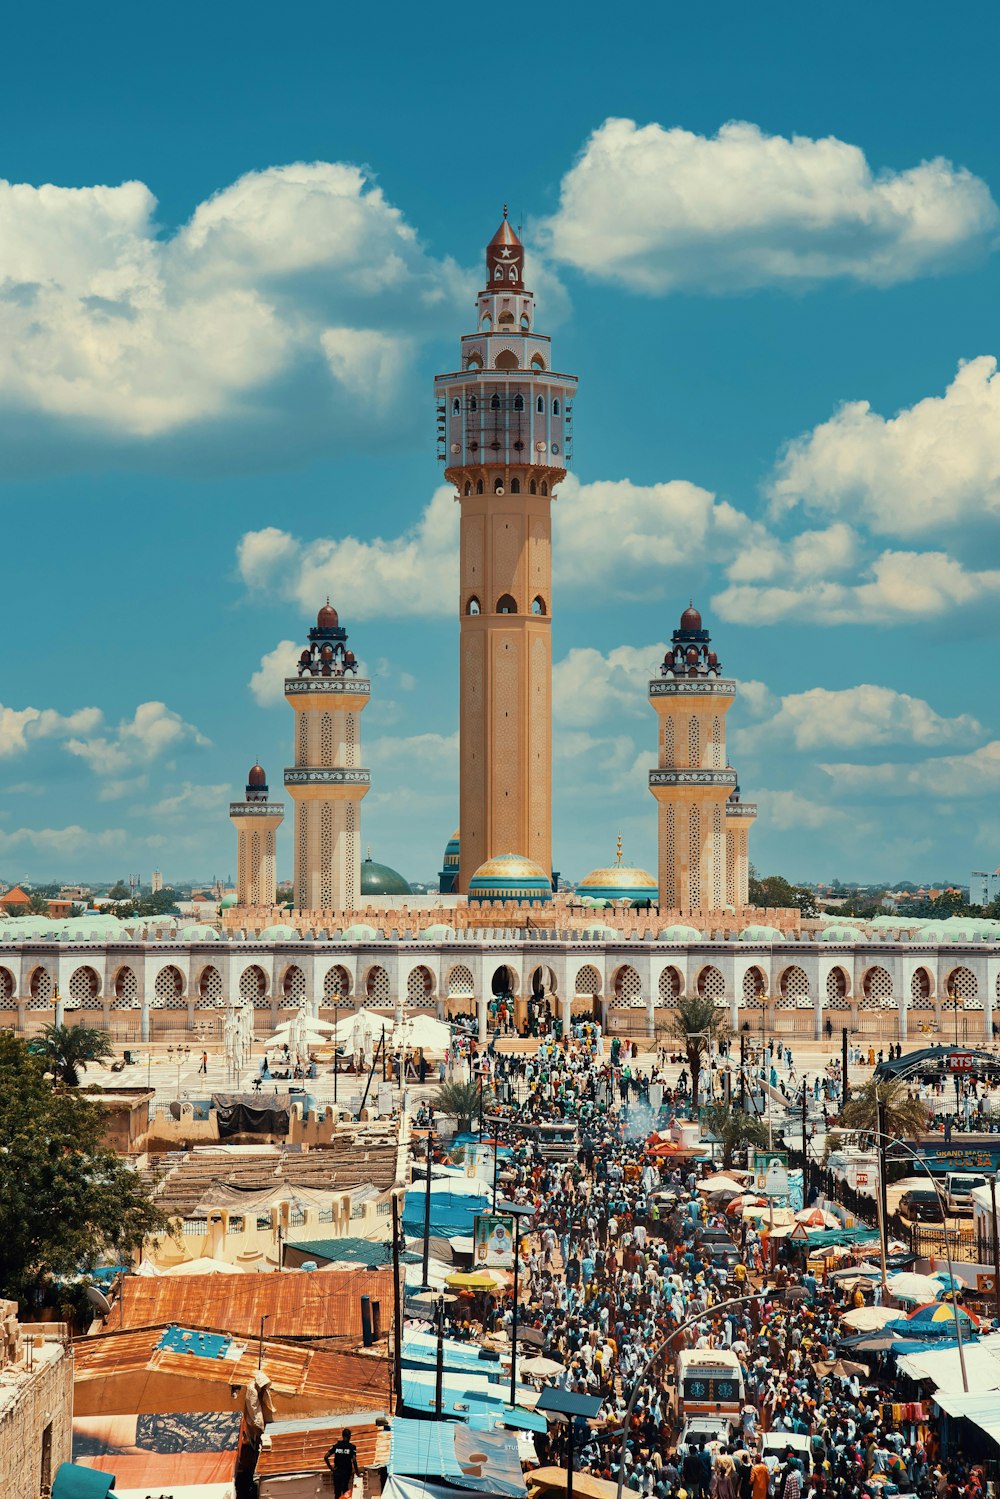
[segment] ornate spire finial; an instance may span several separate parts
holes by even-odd
[[[619,831],[617,838],[617,866],[621,868],[623,854],[622,845],[622,836]]]
[[[508,206],[506,201],[503,206],[503,219],[507,221],[508,215]]]

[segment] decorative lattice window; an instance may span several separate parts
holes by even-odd
[[[345,762],[348,768],[354,768],[356,764],[357,738],[357,715],[353,713],[347,713],[345,720]]]
[[[348,973],[343,967],[338,965],[328,970],[324,978],[323,989],[324,997],[327,1001],[345,997],[350,993],[350,981]]]
[[[826,1001],[826,1008],[842,1010],[849,1010],[848,983],[847,977],[842,969],[833,968],[827,976],[825,985]]]
[[[36,968],[28,982],[28,992],[31,997],[28,1002],[28,1010],[47,1010],[52,1003],[56,991],[56,987],[52,980],[52,976],[47,968]]]
[[[763,1006],[763,998],[766,988],[765,977],[758,967],[751,967],[744,975],[742,982],[742,999],[744,1007],[759,1008]]]
[[[742,903],[737,901],[737,877],[738,843],[736,835],[731,832],[726,833],[726,903],[735,908]]]
[[[712,901],[714,909],[719,909],[723,903],[723,891],[724,887],[723,864],[724,841],[723,836],[723,814],[721,806],[716,805],[713,811],[713,843],[712,847],[713,881]]]
[[[676,752],[675,747],[675,728],[673,716],[666,715],[663,722],[663,733],[662,762],[665,768],[674,768]]]
[[[859,1007],[863,1010],[876,1010],[894,1006],[892,975],[884,968],[876,966],[868,970],[863,979],[863,994]]]
[[[0,1003],[7,1004],[13,999],[15,991],[15,982],[13,974],[8,969],[0,968]]]
[[[256,965],[250,965],[241,975],[239,985],[239,992],[241,1000],[254,1003],[267,994],[267,979],[262,969]]]
[[[933,1009],[932,984],[930,975],[926,969],[921,968],[916,970],[912,976],[910,986],[910,1007],[914,1009]]]
[[[297,735],[296,763],[301,766],[308,765],[308,713],[303,711],[298,714]]]
[[[627,965],[619,969],[614,982],[614,993],[617,998],[627,1003],[642,998],[642,985],[638,972],[632,967]]]
[[[354,802],[348,802],[345,809],[346,849],[345,909],[355,910],[357,896],[356,887],[356,808]]]
[[[282,990],[285,1001],[297,1007],[306,1001],[306,982],[305,975],[302,969],[296,965],[292,965],[286,971],[283,979]]]
[[[720,717],[716,716],[712,720],[711,743],[711,761],[713,768],[723,768],[722,749],[722,722]]]
[[[575,983],[575,995],[594,997],[600,995],[602,988],[602,981],[600,971],[594,966],[589,964],[583,966],[577,973]]]
[[[793,966],[788,968],[782,973],[779,984],[780,997],[777,1002],[777,1008],[806,1008],[810,1002],[810,994],[808,978],[800,967]]]
[[[658,986],[659,998],[661,1005],[672,1006],[680,995],[682,985],[680,972],[675,967],[666,967],[660,975]]]
[[[247,863],[247,836],[245,831],[241,831],[238,836],[238,896],[241,903],[247,900],[249,889]]]
[[[411,971],[407,978],[406,999],[407,1004],[425,1004],[433,991],[433,978],[429,970],[422,966]]]
[[[725,983],[722,973],[716,968],[712,966],[708,966],[701,971],[698,978],[697,989],[700,996],[712,1000],[717,1005],[724,1005],[726,1000]]]
[[[668,908],[676,905],[676,826],[675,809],[673,805],[666,807],[665,824],[666,870],[665,889],[660,889],[660,904]]]
[[[218,970],[212,966],[208,966],[203,970],[199,983],[199,999],[217,1005],[222,1003],[223,995],[223,988],[221,976]]]
[[[76,969],[70,978],[68,992],[70,1000],[81,1008],[99,1010],[103,1008],[100,996],[100,980],[95,970],[88,967]]]
[[[382,966],[375,966],[369,971],[366,981],[366,994],[373,1003],[381,1005],[386,1005],[390,1003],[390,986],[388,972]]]
[[[320,897],[322,909],[331,909],[333,902],[333,804],[324,801],[320,810],[320,854],[321,860]]]
[[[700,767],[700,727],[697,716],[692,716],[689,721],[688,730],[688,749],[689,767],[694,768]]]
[[[447,979],[447,988],[448,996],[452,998],[474,998],[475,989],[472,971],[466,965],[457,965],[450,970]]]
[[[949,997],[948,1003],[941,1008],[953,1009],[955,1008],[982,1009],[982,1004],[979,998],[977,979],[971,970],[963,966],[954,970],[949,976],[946,986],[946,991]]]
[[[324,767],[331,767],[333,763],[333,719],[331,713],[323,713],[321,719],[321,751],[320,764]]]
[[[689,810],[689,905],[692,910],[699,910],[701,903],[701,866],[700,823],[699,808],[693,804]]]
[[[309,877],[309,804],[304,802],[296,802],[297,839],[296,900],[300,909],[308,909],[310,905]]]
[[[250,875],[250,901],[253,906],[259,904],[262,897],[260,884],[261,848],[259,831],[254,830],[251,836]]]
[[[115,998],[112,1005],[112,1009],[130,1009],[138,1006],[139,990],[138,981],[134,972],[130,967],[124,967],[118,971],[114,982]]]
[[[158,1006],[175,1007],[171,1002],[180,999],[184,991],[184,980],[179,970],[171,965],[161,970],[157,976],[154,985],[154,993],[155,1001]]]

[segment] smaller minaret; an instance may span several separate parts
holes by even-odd
[[[725,811],[727,888],[726,893],[727,904],[737,911],[745,909],[749,904],[748,886],[749,882],[749,858],[748,843],[750,829],[757,816],[757,804],[742,802],[738,782],[728,797]]]
[[[244,801],[230,803],[230,817],[237,830],[238,844],[237,871],[237,902],[239,907],[272,907],[276,901],[276,832],[284,817],[284,803],[269,803],[265,770],[256,762],[249,771]]]

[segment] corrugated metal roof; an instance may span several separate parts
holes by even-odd
[[[330,1338],[361,1340],[361,1295],[381,1303],[382,1327],[387,1330],[392,1316],[392,1269],[326,1269],[315,1272],[293,1272],[235,1275],[200,1275],[152,1278],[128,1276],[122,1285],[123,1306],[115,1305],[107,1327],[135,1328],[175,1324],[245,1336],[259,1336],[261,1317],[267,1317],[266,1332],[271,1337],[303,1339]]]
[[[294,1250],[315,1258],[336,1262],[356,1262],[365,1266],[371,1265],[382,1266],[391,1265],[391,1244],[385,1240],[374,1241],[350,1237],[338,1238],[319,1238],[307,1240],[286,1241],[286,1250]],[[413,1264],[421,1262],[421,1256],[412,1250],[405,1250],[400,1253],[400,1263]]]
[[[324,1455],[339,1438],[344,1427],[343,1420],[324,1421],[310,1422],[308,1430],[281,1430],[284,1426],[306,1427],[304,1422],[275,1423],[268,1428],[266,1435],[271,1445],[260,1450],[255,1471],[255,1479],[294,1473],[324,1471]],[[357,1448],[359,1467],[384,1466],[389,1460],[390,1439],[388,1430],[372,1425],[350,1425],[351,1439]]]
[[[74,1346],[76,1385],[127,1375],[135,1379],[135,1409],[141,1408],[143,1376],[168,1376],[230,1385],[246,1384],[258,1369],[259,1343],[251,1339],[230,1349],[240,1357],[212,1359],[160,1346],[160,1328],[134,1332],[112,1333],[78,1340]],[[277,1394],[306,1396],[330,1401],[330,1410],[383,1410],[391,1398],[388,1359],[264,1340],[263,1367]]]

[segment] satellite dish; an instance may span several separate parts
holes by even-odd
[[[95,1286],[89,1284],[86,1288],[86,1292],[88,1299],[95,1310],[103,1316],[109,1316],[112,1310],[111,1305],[105,1295]]]

